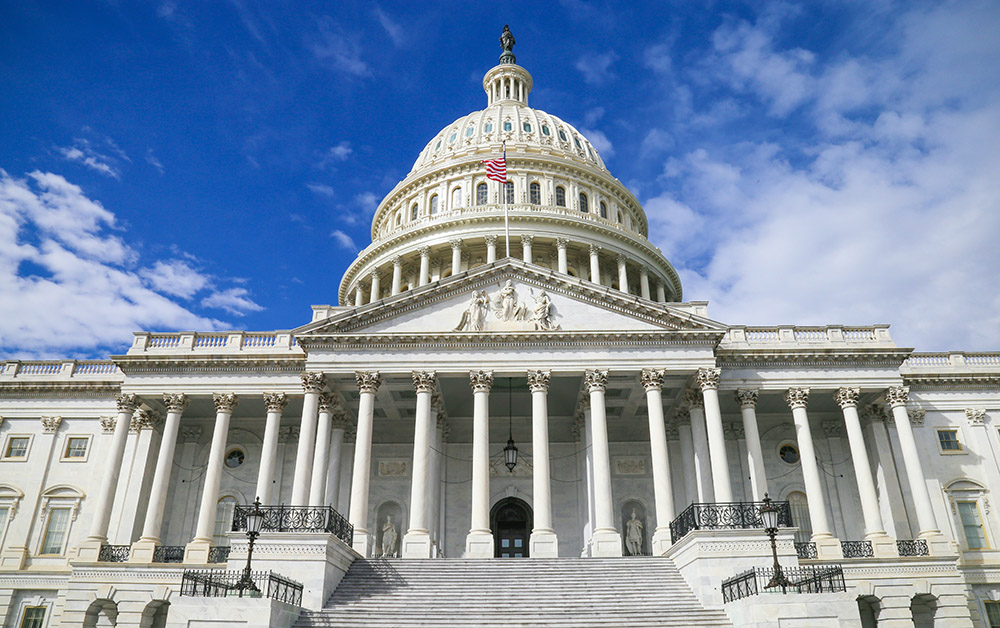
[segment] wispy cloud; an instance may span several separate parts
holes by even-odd
[[[333,198],[335,195],[334,187],[324,184],[309,183],[311,184],[306,184],[306,187],[315,194],[329,198]]]
[[[403,46],[406,39],[405,34],[405,30],[384,11],[380,7],[376,7],[374,11],[376,17],[380,24],[389,36],[395,46],[398,48]]]
[[[590,129],[581,128],[580,131],[591,143],[596,148],[603,158],[609,158],[615,155],[615,151],[612,143],[602,131]]]
[[[142,269],[138,272],[149,284],[156,291],[173,296],[189,299],[211,284],[209,277],[193,268],[187,260],[176,260],[158,261],[151,267]]]
[[[337,229],[330,234],[336,243],[342,248],[348,250],[356,251],[358,248],[355,242],[348,234],[341,230]]]
[[[156,157],[152,148],[148,148],[146,154],[145,158],[146,162],[153,166],[162,175],[166,171],[161,161]]]
[[[358,37],[346,31],[330,17],[325,16],[318,21],[318,28],[319,32],[308,44],[309,49],[317,59],[323,62],[333,71],[361,78],[371,75],[368,63],[362,58],[361,46]]]
[[[79,163],[101,174],[120,180],[121,176],[119,165],[120,161],[130,161],[126,153],[115,143],[109,138],[105,139],[103,152],[94,147],[93,143],[85,138],[75,138],[72,144],[68,146],[56,147],[56,151],[60,153],[67,160]]]
[[[248,312],[262,311],[264,308],[252,300],[249,296],[249,291],[241,287],[234,287],[224,290],[215,292],[201,301],[202,306],[210,308],[221,309],[235,316],[243,316]]]
[[[584,81],[588,84],[593,85],[602,85],[611,81],[616,78],[612,67],[619,55],[612,51],[599,54],[581,57],[577,60],[575,67],[583,76]]]

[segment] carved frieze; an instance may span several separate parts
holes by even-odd
[[[979,408],[969,408],[964,411],[970,425],[985,425],[986,413],[985,409]]]

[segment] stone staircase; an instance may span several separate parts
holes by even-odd
[[[492,560],[437,559],[421,560],[356,560],[322,611],[302,611],[295,628],[478,628],[493,627],[600,628],[732,626],[723,610],[705,610],[668,558],[589,559],[561,558],[554,559]]]

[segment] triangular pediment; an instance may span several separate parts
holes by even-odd
[[[377,335],[388,334],[492,334],[530,333],[545,334],[578,333],[612,333],[701,332],[710,335],[723,334],[725,325],[685,310],[683,305],[657,303],[508,258],[373,303],[340,311],[326,319],[315,321],[294,331],[295,336],[308,343],[309,338],[345,334]]]

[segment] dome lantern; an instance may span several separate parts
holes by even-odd
[[[488,106],[502,103],[528,106],[528,96],[532,87],[532,79],[530,74],[523,68],[516,64],[516,58],[512,51],[515,39],[506,24],[500,39],[503,51],[499,59],[499,64],[487,72],[483,81],[483,85],[488,97]]]

